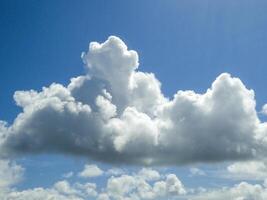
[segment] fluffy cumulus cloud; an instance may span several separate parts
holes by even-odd
[[[220,200],[230,199],[233,200],[265,200],[267,197],[267,189],[266,184],[250,184],[246,182],[242,182],[232,187],[225,187],[220,189],[207,191],[197,194],[193,195],[193,197],[188,197],[188,200],[215,200],[213,199]]]
[[[143,177],[139,176],[123,175],[119,177],[112,177],[108,179],[107,184],[107,194],[113,199],[119,200],[130,199],[128,200],[135,199],[164,199],[169,198],[167,199],[172,199],[186,195],[186,191],[180,180],[173,174],[168,174],[163,180],[159,180],[152,183],[147,182]]]
[[[0,199],[7,200],[44,200],[51,199],[68,200],[85,200],[89,199],[106,200],[136,200],[169,199],[175,199],[181,197],[185,197],[186,193],[186,190],[184,186],[175,174],[163,174],[160,176],[158,171],[144,168],[137,172],[134,172],[121,175],[108,175],[102,187],[92,182],[85,182],[78,179],[76,182],[72,182],[65,180],[60,180],[56,182],[51,186],[47,188],[42,187],[25,189],[26,190],[19,190],[11,186],[18,182],[23,175],[22,167],[9,161],[4,161],[0,163],[1,170],[6,173],[0,173],[0,178],[1,182],[0,189]],[[85,169],[88,167],[86,164]]]
[[[17,164],[13,161],[7,160],[0,160],[0,190],[4,190],[3,189],[13,185],[21,181],[23,173],[24,173],[24,168]]]
[[[85,165],[83,171],[79,172],[78,176],[79,175],[81,177],[87,178],[100,176],[101,174],[102,176],[103,172],[97,165]]]
[[[232,179],[254,180],[263,180],[267,179],[267,163],[263,161],[248,161],[246,162],[237,162],[232,164],[227,167],[227,170],[226,177],[228,177]]]
[[[91,42],[88,51],[82,54],[82,59],[85,65],[87,73],[71,79],[70,83],[66,86],[54,83],[47,87],[43,87],[41,91],[28,90],[15,92],[14,97],[16,104],[24,110],[15,118],[13,124],[8,125],[4,122],[0,122],[0,147],[2,156],[17,155],[28,153],[55,152],[76,155],[81,155],[107,162],[162,165],[160,164],[169,164],[174,165],[183,163],[223,161],[228,160],[241,160],[263,156],[266,152],[267,136],[267,124],[260,121],[255,110],[255,100],[253,90],[247,89],[241,80],[225,73],[218,76],[205,93],[199,94],[191,90],[179,91],[170,99],[162,94],[160,82],[153,73],[147,73],[138,70],[139,61],[137,52],[128,49],[122,40],[112,35],[103,43]]]
[[[153,180],[157,180],[160,179],[160,175],[158,171],[152,169],[144,168],[140,170],[138,174],[140,176],[144,179],[149,181]]]
[[[22,190],[16,190],[15,185],[24,179],[24,168],[13,161],[9,160],[0,160],[0,199],[3,200],[45,200],[49,199],[66,200],[82,200],[96,198],[97,194],[97,187],[95,183],[91,183],[87,182],[85,183],[81,183],[77,182],[72,184],[65,180],[58,181],[48,188],[39,187]]]
[[[52,187],[48,188],[39,187],[25,190],[19,191],[15,189],[11,189],[3,191],[0,191],[0,198],[4,200],[45,200],[49,199],[66,200],[79,200],[92,199],[96,198],[97,194],[96,189],[96,185],[92,183],[87,183],[83,184],[79,183],[76,183],[72,185],[68,182],[64,180],[63,181],[59,181],[55,183]]]
[[[265,200],[267,197],[267,182],[262,180],[262,183],[253,184],[243,181],[232,186],[211,188],[187,188],[175,174],[163,173],[153,169],[145,168],[135,172],[129,172],[118,175],[109,175],[106,177],[110,168],[104,174],[103,184],[81,181],[78,175],[75,180],[61,180],[57,181],[49,187],[38,187],[21,190],[12,187],[23,177],[23,167],[9,160],[0,161],[0,169],[5,173],[0,173],[1,186],[0,189],[0,199],[7,200],[45,200],[49,199],[66,200],[86,200],[90,199],[103,200],[163,200],[167,199],[172,200],[176,200],[180,199],[187,200],[223,200],[227,199],[240,200]]]

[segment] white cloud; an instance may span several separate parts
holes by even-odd
[[[98,195],[97,190],[96,192],[97,188],[97,185],[94,183],[87,183],[83,184],[79,183],[77,183],[76,182],[75,187],[78,189],[82,191],[83,191],[86,196],[94,197]]]
[[[70,172],[68,172],[62,175],[63,178],[71,178],[74,174],[72,171]]]
[[[72,185],[68,182],[64,180],[62,181],[57,182],[50,188],[43,188],[41,187],[30,189],[20,191],[13,189],[2,191],[0,191],[0,199],[7,200],[37,200],[35,199],[42,200],[52,199],[61,200],[82,200],[89,199],[96,196],[97,194],[95,185],[90,183],[80,184],[80,183]]]
[[[75,190],[75,193],[67,193],[61,188],[52,187],[50,188],[36,188],[19,191],[14,190],[6,191],[0,191],[0,198],[4,200],[45,200],[49,199],[68,200],[84,200],[88,199],[107,200],[143,200],[156,199],[160,200],[167,199],[172,200],[176,199],[195,200],[223,200],[227,199],[240,200],[265,200],[267,197],[267,189],[265,184],[252,184],[245,182],[238,183],[232,187],[225,187],[214,189],[208,189],[202,188],[194,190],[197,192],[186,195],[183,187],[175,175],[169,175],[166,180],[158,181],[151,185],[144,181],[135,179],[131,176],[125,176],[125,175],[116,179],[111,178],[110,181],[111,186],[106,187],[107,193],[97,193],[94,189],[94,184],[91,184],[91,188],[94,192],[89,195],[80,187],[68,184],[69,190]],[[122,181],[125,185],[120,184],[118,187],[118,181]]]
[[[35,199],[42,200],[52,199],[63,200],[84,200],[83,198],[76,196],[60,194],[59,192],[54,189],[47,189],[43,188],[39,187],[41,188],[36,188],[20,191],[13,191],[6,193],[0,193],[0,195],[1,199],[6,200],[37,200]]]
[[[255,109],[256,102],[254,96],[254,91],[247,89],[241,80],[226,73],[219,75],[205,93],[199,94],[190,90],[177,92],[172,99],[168,99],[162,94],[160,81],[153,74],[138,71],[138,54],[126,46],[119,38],[112,36],[102,44],[95,42],[90,43],[88,52],[81,55],[88,73],[72,79],[68,86],[54,83],[38,92],[32,90],[15,92],[14,97],[16,104],[24,109],[9,126],[2,121],[0,125],[0,144],[1,154],[5,156],[10,154],[17,155],[24,153],[58,152],[67,154],[80,155],[107,162],[115,162],[131,164],[177,165],[186,163],[234,160],[242,160],[261,157],[265,157],[267,150],[267,123],[260,122]]]
[[[107,194],[104,193],[100,194],[97,198],[97,200],[110,200],[109,196]]]
[[[88,199],[107,200],[131,200],[168,199],[172,200],[181,197],[186,197],[186,189],[176,175],[172,174],[167,174],[159,175],[159,172],[155,170],[142,168],[140,171],[127,174],[120,175],[116,177],[113,176],[106,178],[104,184],[99,184],[87,182],[76,182],[72,183],[66,180],[60,180],[56,182],[50,187],[46,188],[42,187],[20,190],[14,188],[9,185],[4,189],[0,189],[0,199],[7,200],[45,200],[49,199],[70,200],[84,200]],[[10,177],[0,177],[7,181]]]
[[[66,195],[73,195],[78,193],[78,191],[70,186],[69,182],[68,182],[64,180],[63,181],[59,181],[54,184],[54,188],[60,193]]]
[[[103,172],[97,165],[85,165],[83,171],[79,172],[79,174],[78,174],[80,177],[87,178],[100,176],[104,173]]]
[[[84,200],[88,199],[107,200],[150,200],[155,199],[159,200],[168,199],[173,200],[177,199],[194,200],[223,200],[227,199],[240,200],[265,200],[267,197],[267,186],[266,181],[262,184],[253,184],[246,182],[242,182],[232,186],[211,189],[205,188],[186,189],[182,183],[175,174],[162,174],[157,178],[148,179],[146,175],[154,177],[157,176],[155,174],[160,172],[155,170],[143,168],[140,171],[129,174],[124,174],[116,177],[112,176],[107,179],[103,187],[99,188],[95,183],[82,182],[71,183],[65,180],[58,181],[50,187],[46,188],[41,187],[22,190],[18,190],[11,187],[14,183],[5,185],[6,187],[0,189],[0,199],[7,200],[45,200],[49,199],[66,200]],[[17,174],[21,167],[15,166],[8,168],[12,173]],[[239,171],[248,172],[243,170],[244,165],[241,168],[239,163],[233,166]],[[11,177],[1,175],[1,182],[8,181]],[[6,161],[3,166],[12,166],[11,162]],[[256,171],[259,167],[254,167]],[[232,171],[236,174],[236,169]],[[1,169],[6,169],[6,167],[2,167]],[[11,172],[6,172],[7,174]]]
[[[263,161],[246,161],[244,162],[237,162],[232,164],[227,167],[227,171],[229,173],[225,175],[228,177],[234,179],[253,180],[265,180],[267,177],[267,166],[265,162]]]
[[[23,175],[24,171],[24,168],[17,164],[13,161],[7,160],[0,160],[0,190],[4,188],[6,188],[15,184],[22,180]]]
[[[203,176],[207,174],[202,170],[198,168],[194,167],[192,167],[191,169],[190,167],[190,172],[192,176]]]
[[[109,178],[107,182],[107,186],[106,190],[110,198],[119,199],[127,199],[131,200],[138,199],[171,199],[186,195],[186,191],[180,180],[173,174],[166,174],[166,178],[158,180],[162,176],[155,178],[155,174],[159,172],[155,171],[146,171],[142,169],[135,175],[122,175],[118,177],[113,177]],[[150,176],[153,172],[153,178]],[[142,177],[141,174],[146,174]]]
[[[183,185],[180,180],[179,180],[175,174],[170,174],[168,175],[167,175],[166,179],[167,193],[174,195],[185,194],[186,192]]]
[[[109,169],[106,173],[108,175],[112,175],[116,176],[120,175],[125,174],[125,171],[123,169],[119,168],[113,168]]]
[[[111,177],[109,180],[108,178],[107,187],[108,194],[114,198],[118,199],[122,199],[123,197],[124,196],[131,192],[136,186],[135,178],[131,176],[127,175],[123,175],[119,177]]]
[[[267,104],[265,104],[262,108],[262,109],[261,113],[265,115],[267,115]]]
[[[253,185],[246,182],[242,182],[231,188],[227,187],[225,187],[220,189],[207,191],[196,195],[190,198],[187,199],[192,200],[215,200],[213,199],[220,200],[230,199],[233,200],[263,200],[267,199],[267,190],[266,186],[258,184]]]
[[[151,169],[147,168],[143,168],[138,172],[138,176],[142,177],[145,180],[150,181],[154,181],[160,179],[160,175],[158,171]]]

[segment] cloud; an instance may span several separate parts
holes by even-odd
[[[96,185],[91,183],[83,183],[85,184],[78,183],[72,184],[72,185],[68,182],[64,180],[63,181],[59,181],[55,183],[52,187],[48,188],[39,187],[20,191],[13,189],[8,190],[4,191],[0,191],[0,198],[2,199],[15,200],[37,200],[35,199],[42,200],[52,199],[63,200],[83,200],[93,198],[97,196],[96,187]]]
[[[209,200],[215,200],[213,199],[220,200],[230,199],[237,200],[265,200],[267,197],[267,189],[265,184],[261,185],[262,184],[250,184],[246,182],[242,182],[234,186],[229,188],[230,187],[225,187],[220,189],[207,191],[199,194],[197,194],[193,197],[187,199],[192,200],[204,200],[202,199]]]
[[[265,104],[262,108],[262,109],[261,113],[265,115],[267,115],[267,104]]]
[[[186,190],[184,186],[175,174],[165,174],[159,175],[159,171],[144,168],[139,171],[116,176],[108,176],[102,185],[97,180],[98,184],[90,182],[78,181],[73,183],[66,180],[60,180],[56,182],[51,186],[46,188],[40,187],[21,190],[14,188],[10,185],[5,188],[0,190],[0,199],[17,200],[36,200],[34,199],[43,200],[49,199],[70,200],[84,200],[88,199],[107,200],[134,200],[175,199],[179,197],[185,197],[186,193]],[[1,181],[8,181],[9,177],[0,174]],[[11,167],[8,171],[15,171]]]
[[[267,177],[267,166],[265,162],[263,161],[247,161],[245,162],[237,162],[232,164],[227,167],[227,172],[229,173],[225,175],[229,177],[230,178],[234,179],[253,180],[265,180]]]
[[[253,184],[243,181],[232,186],[217,188],[186,188],[179,178],[174,174],[164,173],[166,174],[161,174],[156,170],[148,168],[144,168],[136,172],[127,173],[120,175],[107,177],[101,185],[98,180],[98,185],[95,183],[76,180],[78,182],[70,182],[66,180],[61,180],[57,181],[48,188],[40,187],[19,190],[13,187],[14,182],[5,184],[5,188],[0,188],[0,199],[17,200],[33,200],[37,199],[42,200],[50,199],[67,200],[84,200],[88,199],[107,200],[159,200],[168,199],[173,200],[177,199],[194,200],[214,200],[212,199],[221,200],[227,199],[242,200],[246,199],[253,200],[265,200],[267,197],[267,185],[265,180],[263,183]],[[20,178],[23,174],[22,167],[9,161],[1,162],[1,169],[4,169],[4,173],[0,173],[0,178],[1,182],[7,182],[11,180],[20,180]],[[11,176],[7,176],[6,174],[13,174],[17,174],[14,179],[10,179]]]
[[[267,197],[267,192],[266,183],[260,184],[251,184],[246,182],[242,182],[230,187],[225,187],[213,189],[200,188],[194,189],[188,193],[179,179],[174,174],[164,175],[161,176],[166,178],[151,184],[137,177],[130,175],[124,175],[117,177],[110,177],[107,181],[107,185],[99,190],[95,183],[79,183],[79,182],[72,184],[64,180],[56,182],[55,184],[48,188],[41,187],[23,190],[20,191],[15,189],[5,190],[0,190],[0,199],[17,200],[36,200],[34,199],[43,200],[49,199],[68,200],[84,200],[88,199],[107,200],[161,200],[166,199],[173,200],[177,199],[192,200],[224,200],[226,199],[243,200],[247,199],[252,200],[265,200]]]
[[[60,193],[67,195],[73,195],[77,193],[78,193],[78,191],[70,186],[69,182],[65,181],[58,181],[60,182],[56,182],[54,185],[54,188]]]
[[[77,182],[72,184],[65,180],[58,181],[48,188],[38,187],[30,189],[18,190],[14,187],[17,183],[21,181],[24,174],[24,168],[12,161],[8,160],[0,160],[0,199],[7,200],[37,200],[35,199],[44,200],[50,199],[65,200],[84,200],[90,198],[96,197],[98,195],[97,188],[96,184],[87,182],[85,183],[81,183]]]
[[[75,174],[71,171],[66,173],[65,173],[61,176],[64,178],[70,178]]]
[[[23,175],[24,171],[24,168],[17,164],[13,161],[7,160],[0,160],[0,190],[12,186],[22,180]]]
[[[81,54],[87,70],[86,74],[71,79],[70,83],[66,86],[57,83],[53,83],[39,91],[30,90],[26,91],[16,91],[14,97],[16,104],[24,110],[15,118],[13,124],[8,125],[4,122],[0,122],[0,147],[2,156],[16,156],[29,153],[60,153],[84,156],[107,162],[154,165],[174,165],[198,162],[215,162],[229,160],[244,160],[266,156],[267,132],[267,123],[260,122],[255,109],[256,103],[253,90],[247,89],[241,80],[226,73],[219,75],[205,93],[199,94],[190,90],[183,91],[179,90],[171,99],[165,97],[161,90],[161,84],[153,73],[142,72],[138,70],[139,61],[137,52],[128,49],[124,42],[117,37],[111,36],[103,44],[95,42],[90,43],[88,52]]]
[[[143,168],[138,172],[138,176],[142,177],[144,180],[151,181],[160,179],[160,175],[158,171],[151,169],[147,168]]]
[[[125,171],[123,169],[119,168],[112,168],[110,169],[104,174],[108,175],[112,175],[116,176],[120,175],[125,174]]]
[[[98,200],[110,200],[109,196],[107,194],[103,193],[104,194],[100,194],[97,199]]]
[[[192,176],[203,176],[207,174],[202,170],[198,168],[194,167],[190,168],[191,177]]]
[[[147,180],[147,176],[139,176],[144,173],[144,169],[140,171],[139,170],[138,175],[122,175],[118,177],[110,177],[107,181],[107,185],[106,192],[110,198],[115,199],[155,199],[172,199],[186,194],[186,190],[180,180],[173,174],[167,174],[165,179],[158,180],[159,178],[157,177],[157,181],[154,179]],[[146,181],[152,181],[151,185]],[[158,173],[157,171],[153,171],[153,173]]]
[[[101,176],[104,172],[96,165],[85,165],[83,171],[79,172],[79,174],[78,174],[80,177],[87,178]]]

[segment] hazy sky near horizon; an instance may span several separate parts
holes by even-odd
[[[0,199],[46,199],[50,198],[70,200],[96,199],[100,200],[115,199],[227,199],[267,199],[267,178],[266,152],[267,142],[267,95],[266,91],[267,79],[267,62],[266,58],[267,44],[267,3],[263,0],[227,0],[223,1],[205,0],[197,0],[95,1],[32,1],[2,0],[0,4],[0,61]]]

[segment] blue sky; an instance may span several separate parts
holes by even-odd
[[[256,111],[260,112],[263,106],[267,101],[266,87],[267,83],[267,62],[266,58],[267,42],[267,26],[266,0],[227,0],[223,1],[205,0],[173,0],[167,1],[157,0],[135,1],[102,1],[97,0],[89,1],[42,1],[26,0],[28,1],[2,0],[0,4],[0,45],[0,58],[1,62],[0,73],[0,119],[7,122],[12,126],[13,121],[22,110],[15,102],[13,98],[15,91],[22,90],[27,91],[32,89],[40,92],[43,86],[47,87],[52,83],[58,83],[67,86],[70,79],[87,73],[87,69],[81,58],[81,52],[87,52],[89,43],[93,41],[103,43],[112,35],[116,36],[122,40],[130,50],[135,50],[139,56],[139,71],[153,73],[161,83],[162,94],[171,99],[178,90],[191,90],[203,94],[220,74],[224,72],[230,73],[233,77],[238,77],[248,89],[253,89],[255,93],[256,105]],[[124,168],[130,174],[138,171],[142,166],[120,163],[116,165],[104,162],[96,161],[89,156],[69,156],[64,153],[52,154],[45,151],[41,153],[29,153],[14,157],[15,161],[25,169],[23,180],[14,186],[21,190],[37,187],[50,187],[57,181],[63,179],[62,175],[70,171],[75,172],[70,182],[80,181],[86,182],[75,175],[83,170],[85,164],[96,164],[104,171],[114,167]],[[232,186],[240,181],[240,179],[228,178],[221,178],[221,174],[231,163],[227,162],[218,162],[212,164],[204,162],[197,166],[206,175],[193,175],[190,171],[196,164],[154,166],[160,172],[164,174],[173,173],[189,188],[201,187],[206,188],[217,188],[223,186]],[[108,174],[103,177],[96,177],[88,180],[105,186]],[[242,177],[241,180],[245,180],[252,184],[259,181]],[[258,113],[259,120],[266,121],[266,117],[262,113]],[[261,158],[260,162],[265,160]]]

